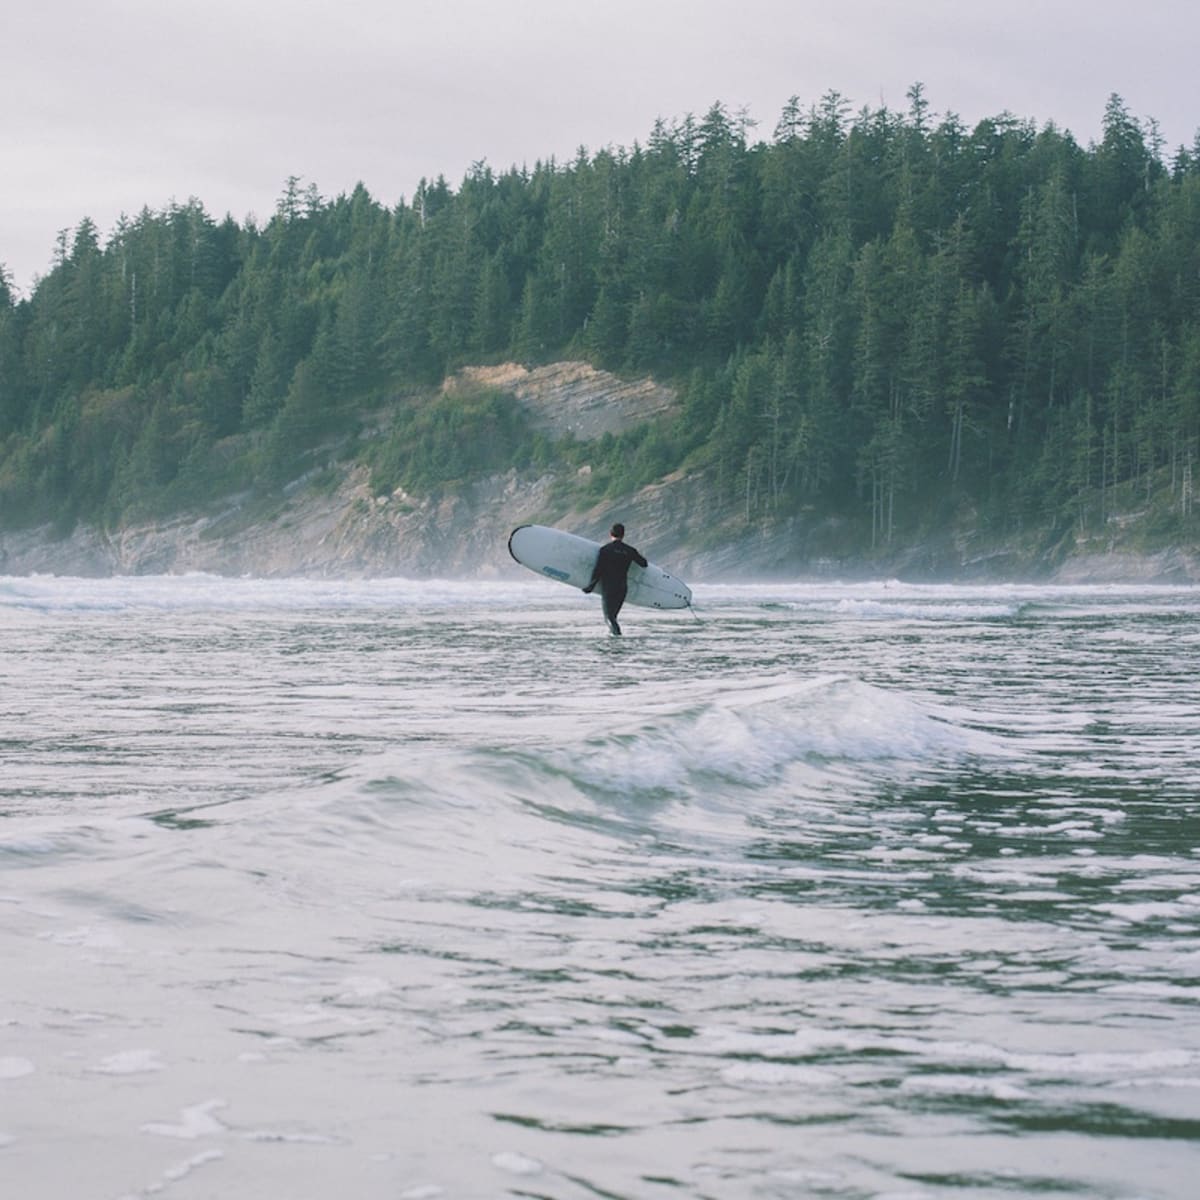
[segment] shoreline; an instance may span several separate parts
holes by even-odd
[[[194,518],[157,526],[144,526],[111,535],[83,526],[65,539],[53,540],[42,530],[0,534],[0,576],[15,578],[42,576],[98,579],[202,574],[222,578],[349,580],[389,579],[483,581],[521,578],[526,572],[510,560],[506,549],[509,527],[477,528],[456,539],[452,549],[442,540],[443,557],[431,552],[428,543],[380,545],[378,537],[355,541],[324,535],[311,542],[291,528],[250,527],[241,538],[211,537],[209,519]],[[942,555],[936,567],[916,567],[912,547],[890,556],[782,560],[777,554],[758,555],[731,544],[698,551],[681,544],[659,548],[645,541],[643,552],[694,584],[858,584],[894,581],[908,585],[1200,586],[1200,556],[1181,547],[1146,552],[1117,547],[1106,553],[1088,551],[1050,563],[1023,563],[1015,569],[1014,555],[998,554],[953,565]]]

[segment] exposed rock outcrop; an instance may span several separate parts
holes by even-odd
[[[507,554],[507,535],[521,522],[552,523],[601,540],[614,518],[627,523],[630,539],[646,554],[692,580],[763,578],[898,576],[932,579],[1056,579],[1062,582],[1200,582],[1200,555],[1181,548],[1139,554],[1115,544],[1060,542],[1051,551],[986,539],[968,513],[959,528],[882,553],[858,557],[849,549],[863,542],[846,520],[803,514],[751,522],[719,503],[713,480],[699,472],[679,472],[616,503],[578,510],[560,499],[559,474],[508,472],[441,495],[374,494],[365,467],[352,466],[331,489],[329,467],[268,500],[239,497],[212,511],[108,532],[82,524],[65,539],[46,529],[0,534],[0,574],[100,575],[199,572],[266,577],[520,577],[522,572]],[[499,389],[514,395],[526,408],[534,426],[556,439],[570,435],[583,443],[669,414],[678,402],[672,390],[648,380],[625,381],[585,363],[559,363],[531,369],[515,364],[465,369],[446,381],[443,390]]]
[[[442,392],[449,394],[474,389],[489,388],[512,394],[525,407],[534,428],[557,440],[569,436],[585,442],[609,433],[615,434],[667,414],[678,404],[675,391],[648,378],[625,380],[584,362],[567,361],[527,369],[516,362],[487,367],[467,367],[445,380]]]

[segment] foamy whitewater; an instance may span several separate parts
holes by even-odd
[[[183,577],[104,580],[0,578],[0,1195],[25,1200],[370,1200],[763,1197],[1186,1200],[1200,1184],[1200,589],[1135,587],[695,586],[695,613],[625,609],[623,639],[606,635],[597,601],[548,582],[466,583],[262,581]]]

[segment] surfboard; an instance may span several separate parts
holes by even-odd
[[[600,543],[560,530],[540,525],[522,525],[512,531],[508,544],[510,553],[517,562],[538,574],[579,589],[584,588],[590,581],[600,547]],[[627,604],[662,609],[690,607],[692,598],[688,586],[652,563],[644,569],[635,563],[629,568]]]

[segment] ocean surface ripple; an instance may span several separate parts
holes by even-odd
[[[695,613],[626,609],[624,639],[606,636],[595,601],[545,583],[261,581],[189,576],[133,579],[0,578],[0,1175],[7,1196],[112,1200],[242,1198],[767,1197],[1178,1200],[1194,1195],[1200,1122],[1200,591],[1191,588],[790,584],[695,587]]]

